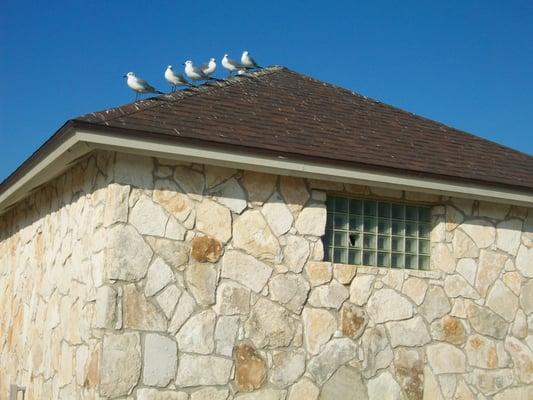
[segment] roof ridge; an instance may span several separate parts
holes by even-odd
[[[162,105],[158,99],[166,98],[170,98],[169,101],[178,101],[183,99],[208,93],[218,88],[229,86],[234,84],[243,83],[245,78],[255,78],[265,76],[275,72],[285,70],[290,71],[288,68],[277,65],[272,65],[241,75],[231,76],[213,81],[208,81],[200,85],[169,93],[151,97],[143,100],[137,101],[82,115],[73,119],[75,121],[85,121],[91,116],[96,116],[103,113],[120,112],[119,114],[110,118],[102,118],[100,122],[106,123],[125,116],[130,116],[139,112],[156,108]],[[130,112],[125,112],[122,107],[136,107]]]

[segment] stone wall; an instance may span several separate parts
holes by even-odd
[[[27,385],[29,398],[76,398],[296,400],[301,399],[514,399],[533,398],[533,210],[437,196],[294,178],[110,153],[96,153],[3,217],[0,253],[0,296],[8,311],[0,321],[0,363],[14,368],[0,372],[0,397],[11,382]],[[432,271],[407,271],[323,263],[322,237],[326,223],[325,193],[397,199],[433,205]]]

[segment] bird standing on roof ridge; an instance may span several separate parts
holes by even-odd
[[[175,91],[177,86],[193,86],[192,84],[185,80],[185,78],[180,74],[176,74],[173,69],[171,65],[169,65],[165,71],[164,76],[167,81],[172,85],[172,89],[173,93]]]
[[[228,54],[225,54],[221,61],[222,66],[227,70],[228,70],[230,75],[234,72],[238,72],[242,67],[239,63],[235,61],[228,58]]]
[[[133,72],[129,72],[123,77],[127,79],[127,84],[132,90],[136,92],[136,96],[135,101],[137,101],[140,95],[144,93],[152,93],[163,94],[163,92],[157,90],[146,81],[138,77]]]
[[[200,67],[201,71],[207,76],[209,77],[215,72],[217,65],[215,59],[216,58],[210,58],[210,60],[206,63],[202,64]]]
[[[215,78],[211,78],[202,71],[201,68],[197,67],[194,66],[192,61],[191,60],[187,60],[184,64],[185,66],[184,70],[187,77],[192,80],[195,81],[199,81],[203,80],[206,81]]]
[[[244,50],[241,56],[241,64],[244,68],[249,69],[261,68],[251,56],[247,50]]]

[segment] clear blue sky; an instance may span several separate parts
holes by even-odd
[[[132,70],[158,87],[168,90],[162,74],[167,64],[179,65],[188,58],[200,63],[213,56],[219,60],[226,51],[236,59],[245,48],[263,65],[279,64],[509,146],[533,155],[533,1],[364,1],[215,1],[83,1],[39,1],[1,0],[0,5],[0,74],[2,81],[0,100],[0,181],[34,151],[68,119],[78,115],[131,101],[133,96],[121,76]]]

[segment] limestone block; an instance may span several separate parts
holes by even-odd
[[[192,198],[196,200],[200,201],[202,196],[205,184],[203,174],[186,167],[182,166],[176,166],[174,173],[174,179],[187,195]]]
[[[154,237],[146,237],[146,240],[154,252],[169,266],[175,269],[178,269],[188,261],[189,247],[180,241]]]
[[[233,365],[233,363],[230,359],[215,356],[205,355],[201,355],[181,354],[179,361],[178,370],[176,378],[176,385],[183,387],[217,385],[223,385],[228,384]]]
[[[144,347],[143,375],[143,384],[149,386],[165,387],[175,377],[177,365],[177,347],[175,341],[165,336],[157,334],[148,334],[145,336]]]
[[[306,355],[304,350],[300,349],[292,349],[290,350],[281,350],[272,352],[272,366],[270,372],[270,381],[275,385],[282,388],[287,387],[295,382],[303,375],[305,368]]]
[[[330,281],[332,277],[332,267],[330,262],[308,262],[305,267],[305,273],[312,287],[316,286],[321,285]]]
[[[464,354],[456,347],[452,345],[443,343],[429,345],[427,348],[427,353],[428,361],[435,374],[456,373],[464,373],[466,370],[466,359]]]
[[[156,297],[156,300],[159,305],[168,319],[169,319],[173,316],[175,307],[178,302],[183,290],[175,285],[170,285],[159,293]]]
[[[307,351],[312,354],[315,355],[319,353],[321,348],[333,335],[337,326],[337,322],[333,314],[326,310],[306,307],[303,311],[302,315],[304,331],[304,340]]]
[[[220,316],[217,321],[215,331],[215,341],[216,353],[224,356],[231,357],[232,355],[234,345],[239,327],[240,320],[238,316]]]
[[[239,396],[235,399],[242,400],[282,400],[285,394],[283,391],[277,390],[270,388],[262,389],[251,393],[247,393],[241,396]]]
[[[140,234],[155,236],[164,236],[165,232],[165,228],[169,217],[162,207],[156,203],[155,203],[147,196],[141,193],[141,196],[130,211],[129,219],[129,223],[135,227]]]
[[[281,194],[285,200],[292,213],[296,216],[301,209],[302,209],[307,202],[309,200],[310,196],[308,191],[304,180],[300,178],[293,177],[287,176],[280,176],[280,186]]]
[[[145,276],[153,253],[151,249],[133,227],[128,225],[115,225],[108,229],[108,243],[106,247],[106,258],[105,265],[108,279],[129,281],[134,282],[140,280]]]
[[[471,286],[475,286],[475,280],[477,269],[477,264],[475,260],[470,258],[463,258],[458,261],[456,271],[464,277]]]
[[[114,169],[114,181],[117,183],[121,183],[127,185],[131,185],[143,189],[151,189],[153,186],[153,180],[152,173],[154,168],[152,158],[119,152],[117,151]]]
[[[341,264],[333,264],[333,275],[337,281],[344,285],[350,285],[357,272],[357,268],[355,265]]]
[[[231,177],[237,174],[238,171],[236,169],[217,166],[209,165],[205,165],[204,169],[206,184],[206,188],[210,188],[214,187],[227,180]]]
[[[283,249],[283,264],[291,271],[297,273],[301,272],[306,262],[309,257],[310,252],[309,247],[309,243],[303,238],[295,235],[291,235],[287,237],[286,244]]]
[[[481,249],[486,248],[490,246],[495,242],[496,236],[496,230],[493,224],[485,220],[477,219],[465,221],[461,226],[461,229],[476,243],[477,247]]]
[[[174,314],[169,324],[168,330],[170,333],[174,333],[180,329],[181,327],[194,311],[196,307],[196,304],[193,297],[186,291],[183,292],[179,299],[177,307],[175,309]]]
[[[508,323],[500,316],[486,307],[481,307],[471,302],[467,308],[467,316],[473,328],[481,334],[501,339],[506,335],[508,327]]]
[[[294,274],[288,273],[286,274],[280,274],[271,279],[269,283],[269,291],[271,295],[271,299],[280,303],[290,310],[298,314],[300,313],[307,298],[310,289],[309,282],[299,274]]]
[[[313,288],[310,295],[308,302],[311,306],[318,307],[323,307],[328,308],[339,309],[343,302],[349,297],[349,293],[348,289],[337,281],[333,280],[331,283]]]
[[[453,253],[455,258],[476,258],[479,254],[479,250],[475,242],[465,233],[459,228],[454,231],[454,235],[452,243],[453,245]]]
[[[165,180],[156,180],[153,195],[153,200],[160,205],[171,215],[181,222],[183,222],[192,214],[194,207],[194,202],[185,194],[179,188],[174,181],[165,179]]]
[[[128,200],[130,189],[130,185],[123,185],[112,183],[107,186],[103,222],[106,227],[118,222],[126,223],[128,216]]]
[[[439,270],[443,271],[447,273],[452,273],[455,271],[456,263],[456,259],[454,256],[447,243],[433,243],[432,246],[430,264],[431,262],[431,269]]]
[[[164,259],[157,257],[148,270],[144,292],[146,296],[152,296],[159,291],[175,280],[174,275],[170,267],[162,260]]]
[[[200,262],[209,262],[213,263],[217,262],[220,257],[222,253],[222,246],[220,242],[216,239],[205,236],[198,236],[192,239],[191,246],[191,254],[193,259]]]
[[[320,390],[313,382],[306,378],[303,378],[293,385],[289,391],[288,400],[299,400],[303,399],[310,400],[317,400],[320,392]]]
[[[280,236],[286,233],[291,227],[294,220],[292,213],[277,192],[275,192],[262,207],[262,212],[271,230],[276,236]]]
[[[430,322],[447,314],[451,309],[451,305],[447,296],[442,288],[438,286],[433,286],[429,288],[426,297],[419,309],[420,314],[426,319],[426,321]]]
[[[225,243],[231,238],[232,232],[232,220],[230,210],[224,206],[217,203],[211,200],[204,199],[197,206],[196,217],[197,219],[196,228],[205,234]]]
[[[503,221],[497,224],[496,229],[497,238],[496,241],[496,247],[512,255],[516,255],[516,254],[521,242],[521,238],[523,222],[518,219],[508,219],[510,220]]]
[[[460,297],[474,299],[478,299],[481,297],[477,292],[460,274],[456,274],[446,276],[444,283],[444,289],[447,295],[452,298]]]
[[[311,204],[304,208],[299,214],[297,220],[296,218],[295,226],[298,232],[302,235],[311,235],[320,237],[324,235],[325,231],[326,219],[326,208],[325,204]]]
[[[421,346],[430,342],[431,338],[425,324],[420,316],[416,316],[408,320],[398,321],[393,321],[386,323],[386,327],[389,333],[390,341],[392,347],[403,346],[407,346],[411,347],[416,346]]]
[[[404,283],[402,289],[402,293],[406,295],[414,301],[418,306],[422,303],[425,297],[428,287],[427,282],[423,279],[415,277],[409,277]]]
[[[105,335],[103,341],[102,361],[100,368],[100,391],[101,395],[111,397],[117,397],[129,394],[138,381],[141,373],[141,351],[139,333],[134,333],[114,334]]]
[[[222,267],[221,276],[238,282],[258,293],[263,289],[273,271],[271,267],[249,255],[236,251],[227,251],[222,258]]]
[[[341,366],[325,384],[320,395],[320,400],[338,400],[342,399],[349,400],[366,400],[368,399],[366,386],[363,381],[360,372],[352,368]]]
[[[214,349],[214,335],[216,319],[215,313],[211,310],[207,310],[191,317],[181,328],[176,335],[176,337],[180,351],[191,353],[204,354],[210,354]]]
[[[252,309],[249,317],[245,323],[245,336],[251,340],[257,348],[274,348],[288,346],[291,342],[296,332],[296,322],[290,315],[289,311],[273,302],[261,297]]]
[[[250,289],[247,288],[235,282],[229,281],[224,281],[219,286],[217,291],[215,311],[219,314],[224,315],[233,315],[240,314],[245,315],[249,313],[250,303]]]
[[[266,174],[252,171],[244,171],[241,182],[248,194],[248,198],[250,202],[260,205],[268,199],[274,190],[278,177],[275,175]]]
[[[215,200],[228,208],[235,213],[240,214],[247,206],[246,194],[241,186],[236,179],[232,178],[219,185],[209,192],[213,197],[214,195]]]
[[[96,321],[95,326],[98,328],[111,328],[114,326],[116,314],[116,304],[117,294],[115,290],[111,287],[107,286],[102,286],[96,290]]]
[[[368,322],[368,316],[364,309],[355,305],[351,303],[345,302],[342,307],[340,315],[341,315],[341,331],[343,335],[351,338],[356,339],[360,337],[363,333],[365,329]]]
[[[413,307],[410,302],[400,295],[395,291],[391,289],[384,289],[377,291],[375,291],[368,301],[367,311],[371,319],[377,323],[379,323],[396,320],[401,320],[411,318],[413,314]]]
[[[134,283],[123,287],[123,298],[122,303],[124,324],[124,328],[153,331],[162,331],[166,330],[167,325],[165,316],[148,300],[147,300],[142,292],[135,287]]]
[[[351,339],[345,338],[331,339],[324,347],[321,353],[310,360],[308,364],[308,371],[315,379],[318,384],[321,385],[327,381],[340,366],[355,358],[356,354],[357,346]]]
[[[450,316],[446,316],[441,319],[434,321],[431,325],[430,329],[432,338],[439,341],[445,341],[456,345],[460,345],[464,343],[466,339],[466,329],[461,319],[454,317]]]
[[[513,375],[512,370],[508,369],[491,370],[479,369],[474,369],[472,376],[472,384],[483,394],[489,396],[509,386],[513,383]]]
[[[210,305],[215,303],[215,292],[218,280],[218,273],[217,269],[214,265],[207,263],[196,263],[188,266],[185,271],[185,281],[189,290],[199,305]]]
[[[227,400],[229,395],[229,390],[224,388],[220,388],[208,387],[209,388],[204,388],[196,391],[191,394],[190,400]]]
[[[388,370],[376,377],[368,381],[367,389],[368,387],[368,400],[401,400],[402,396],[401,393],[401,389]]]
[[[148,388],[138,388],[136,394],[136,399],[139,400],[188,400],[188,394],[184,392],[178,392],[171,390],[160,391],[156,389]]]
[[[407,396],[408,399],[417,399],[421,400],[423,398],[424,380],[424,361],[421,355],[418,351],[401,348],[395,351],[394,366],[395,377]]]
[[[494,396],[494,400],[512,400],[525,399],[529,399],[533,398],[533,385],[528,386],[516,387],[506,389],[499,393]]]
[[[495,312],[509,322],[513,321],[519,305],[518,302],[518,298],[501,280],[497,280],[489,291],[487,298],[486,305]]]
[[[518,251],[516,258],[516,267],[524,277],[529,278],[533,278],[533,247],[528,248],[522,244]]]
[[[520,303],[523,310],[526,314],[533,314],[533,280],[528,280],[522,287],[520,294]]]
[[[519,340],[510,336],[508,336],[505,341],[505,350],[510,354],[513,361],[515,373],[521,383],[529,384],[533,384],[533,353],[529,347]]]
[[[261,214],[259,210],[249,210],[242,214],[235,222],[233,228],[233,243],[236,248],[239,248],[256,257],[267,261],[276,262],[281,259],[281,249],[277,239]]]
[[[490,369],[494,369],[498,367],[498,359],[496,345],[494,341],[480,335],[471,335],[468,339],[465,346],[465,351],[470,365],[476,367]]]

